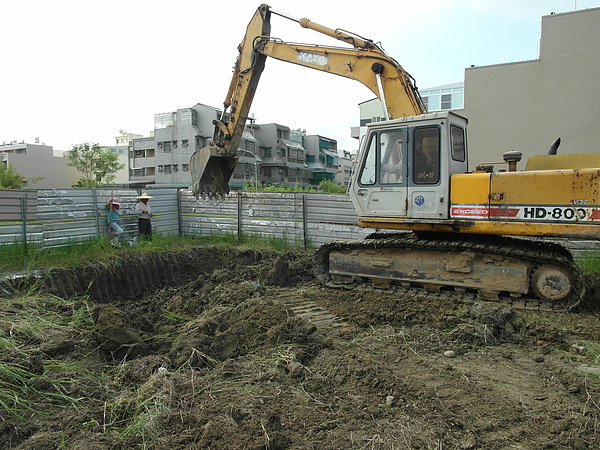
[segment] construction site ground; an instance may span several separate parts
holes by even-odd
[[[0,297],[0,338],[24,341],[0,358],[4,365],[17,365],[31,372],[30,383],[40,392],[59,389],[72,400],[31,403],[32,410],[20,418],[10,414],[10,405],[0,413],[0,449],[273,449],[600,449],[600,275],[587,274],[585,300],[572,312],[519,311],[502,304],[479,301],[471,295],[449,295],[408,289],[404,292],[337,289],[320,285],[313,275],[313,258],[305,253],[282,254],[214,248],[193,249],[194,264],[172,269],[187,274],[175,284],[164,284],[135,295],[128,294],[133,278],[120,277],[115,289],[91,300],[82,295],[58,299],[51,289]],[[67,324],[83,311],[89,312],[88,325],[49,329],[36,341],[27,340],[15,332],[15,324],[32,317],[30,304],[46,294],[48,307]],[[167,269],[156,260],[152,262],[158,280]],[[140,267],[128,260],[133,274]]]

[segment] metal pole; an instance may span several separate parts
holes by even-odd
[[[302,217],[303,231],[303,235],[304,247],[306,248],[308,245],[308,238],[307,217],[307,212],[306,195],[302,195]]]
[[[24,252],[24,267],[26,271],[28,267],[28,247],[27,238],[26,219],[27,221],[26,214],[26,200],[25,196],[20,198],[21,207],[22,229],[23,242]]]
[[[241,191],[238,191],[237,196],[237,233],[238,241],[240,241],[242,236],[242,225],[241,221],[242,211],[242,200]]]
[[[98,203],[97,189],[95,186],[93,189],[92,187],[93,202],[95,210],[94,212],[96,227],[97,232],[97,236],[100,236],[100,225],[98,213],[98,208],[99,210]]]
[[[181,191],[176,188],[177,201],[178,223],[178,229],[179,235],[181,238],[182,234],[182,212]]]

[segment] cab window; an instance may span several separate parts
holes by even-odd
[[[402,184],[404,171],[403,164],[403,149],[405,144],[405,140],[401,131],[395,130],[394,131],[384,132],[380,133],[380,163],[379,167],[380,173],[379,180],[380,184]]]
[[[362,185],[371,185],[375,184],[376,166],[376,144],[377,140],[375,134],[372,134],[368,149],[367,154],[364,160],[364,166],[362,167],[359,179],[359,183]]]
[[[414,130],[413,167],[413,179],[415,184],[435,184],[439,182],[440,176],[439,170],[440,168],[440,131],[438,127],[423,127]]]
[[[465,144],[464,129],[455,125],[451,125],[451,156],[454,161],[465,162],[466,153]]]

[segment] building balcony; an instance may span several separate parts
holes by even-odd
[[[137,169],[138,168],[155,167],[155,157],[134,157],[131,161],[132,167]]]
[[[130,181],[133,182],[156,181],[155,180],[155,175],[131,175],[130,177]]]

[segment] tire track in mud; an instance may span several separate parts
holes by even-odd
[[[295,316],[305,320],[319,329],[324,330],[338,332],[346,332],[355,330],[354,326],[347,322],[343,319],[324,308],[313,301],[299,297],[289,290],[282,291],[273,291],[269,292],[269,298],[273,300],[281,303],[291,310]]]

